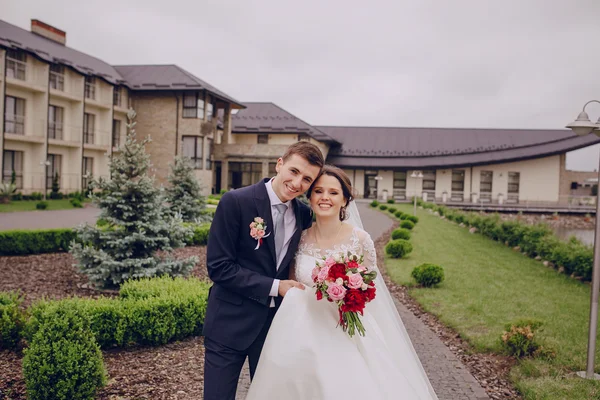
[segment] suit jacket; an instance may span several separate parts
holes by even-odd
[[[308,228],[312,221],[308,207],[296,199],[291,200],[296,219],[296,229],[291,239],[287,253],[278,270],[276,264],[274,235],[264,238],[261,247],[255,251],[257,241],[250,236],[250,224],[256,216],[263,218],[266,224],[266,233],[272,232],[273,224],[270,200],[265,185],[266,179],[257,184],[225,193],[219,203],[210,230],[207,248],[207,266],[209,277],[214,283],[210,290],[203,331],[205,336],[230,348],[241,351],[246,349],[253,343],[267,320],[271,298],[269,295],[274,279],[288,279],[289,267],[297,249],[302,230]],[[282,297],[275,297],[276,307],[280,305]]]

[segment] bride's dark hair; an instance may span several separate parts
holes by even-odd
[[[327,164],[322,167],[321,172],[309,188],[306,195],[309,200],[311,195],[314,187],[317,181],[324,175],[332,176],[338,180],[342,188],[343,195],[347,203],[340,209],[340,213],[339,217],[340,221],[344,221],[347,217],[346,208],[350,202],[354,199],[352,184],[349,177],[343,170],[338,167],[331,165]]]

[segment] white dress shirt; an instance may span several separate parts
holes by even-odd
[[[284,215],[284,232],[277,232],[277,235],[284,234],[284,242],[282,250],[278,256],[276,268],[279,269],[281,263],[287,253],[291,239],[296,229],[296,220],[291,200],[285,203],[281,201],[274,191],[272,185],[272,179],[265,183],[271,206],[272,220],[275,221],[278,211],[275,205],[284,204],[288,207]],[[280,279],[274,279],[274,281],[269,295],[273,297],[278,296],[279,283]],[[271,299],[271,307],[275,307],[274,299]]]

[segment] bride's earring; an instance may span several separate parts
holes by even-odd
[[[340,221],[344,221],[347,217],[346,212],[346,206],[344,206],[340,208],[339,217]]]

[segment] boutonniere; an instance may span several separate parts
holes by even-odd
[[[253,239],[257,240],[257,244],[254,250],[257,250],[262,244],[264,238],[269,237],[270,233],[266,234],[266,224],[261,217],[256,217],[253,222],[249,225],[250,229],[250,235]]]

